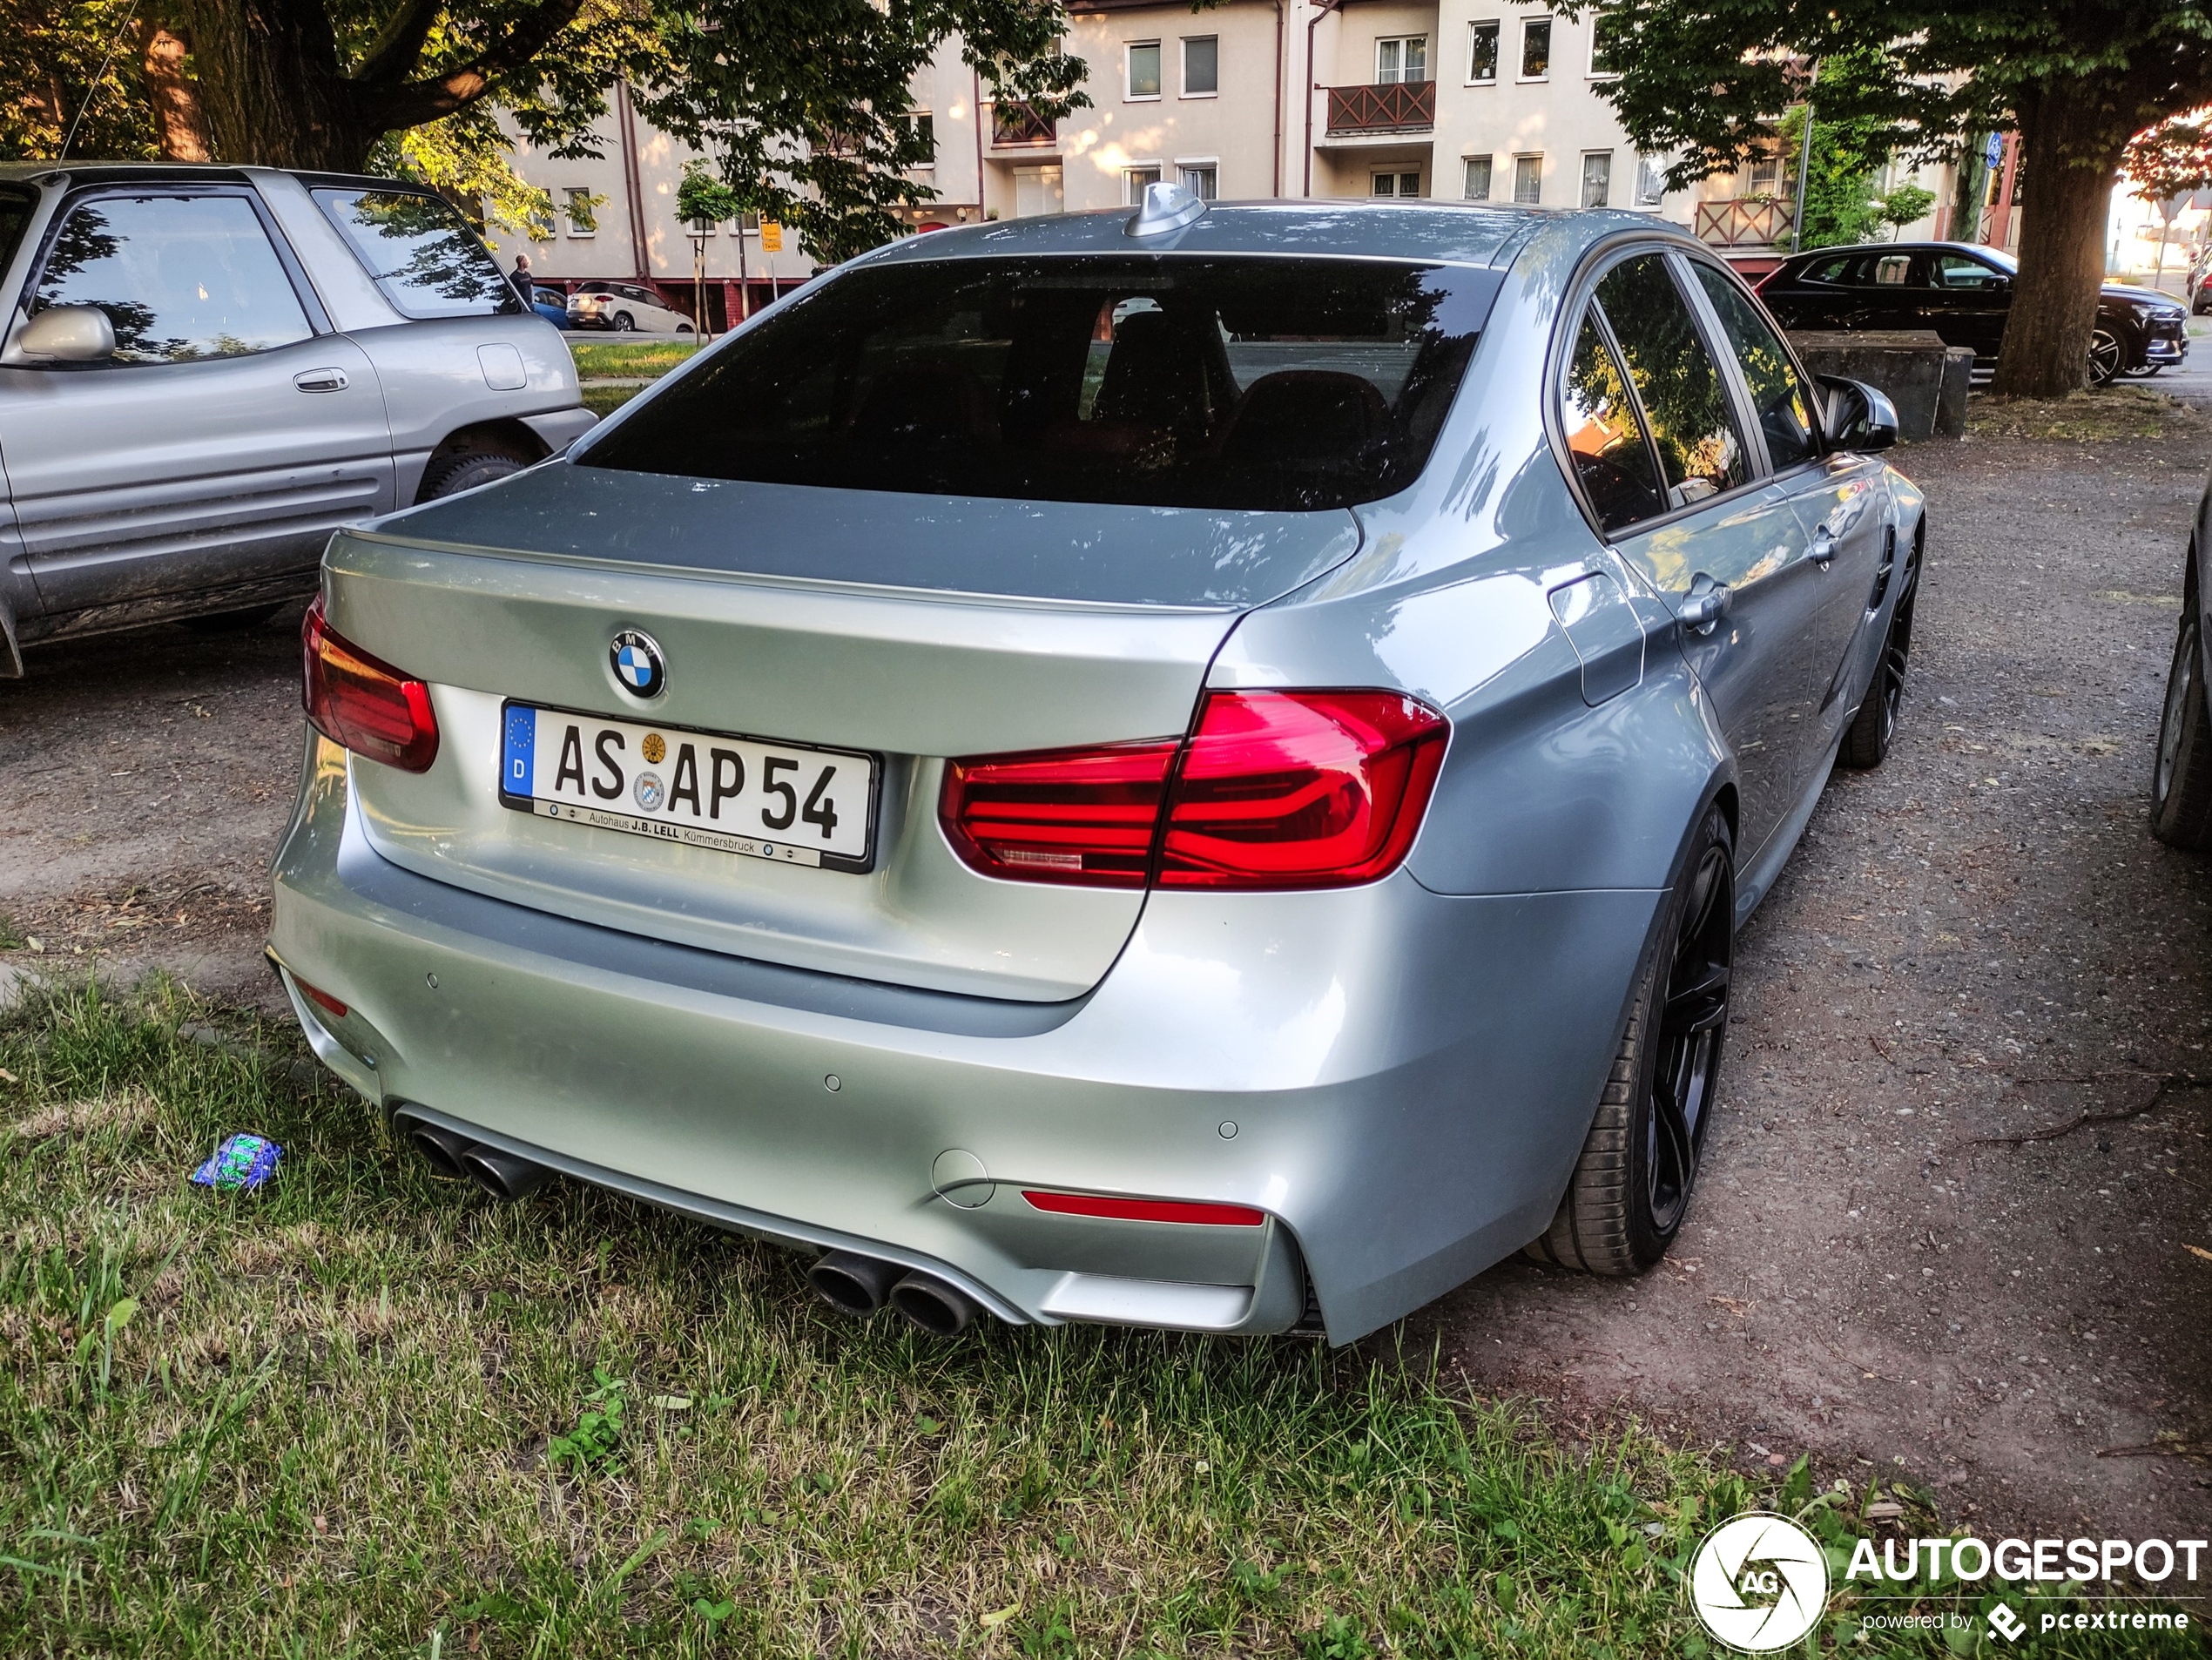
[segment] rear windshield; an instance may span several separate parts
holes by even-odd
[[[520,298],[502,276],[487,248],[454,208],[442,199],[417,192],[326,187],[313,193],[395,307],[408,317],[422,319],[520,311]]]
[[[582,464],[676,476],[941,495],[1276,510],[1339,508],[1402,489],[1424,467],[1500,280],[1492,271],[1385,261],[1153,255],[945,260],[860,268],[787,304],[618,423],[577,456]]]

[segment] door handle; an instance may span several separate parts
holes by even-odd
[[[1727,584],[1716,583],[1707,573],[1698,572],[1678,609],[1678,617],[1688,631],[1700,636],[1710,633],[1731,607],[1732,594]]]
[[[305,370],[293,376],[293,382],[296,388],[307,393],[335,392],[346,389],[349,384],[348,377],[342,369],[333,367]]]
[[[1834,558],[1838,550],[1836,536],[1824,523],[1816,530],[1808,546],[1807,556],[1814,563],[1825,566]]]

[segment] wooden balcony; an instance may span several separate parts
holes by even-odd
[[[991,141],[993,147],[1049,147],[1056,143],[1056,121],[1040,114],[1030,104],[1022,101],[995,102],[992,111]]]
[[[1695,206],[1693,233],[1709,245],[1719,247],[1780,246],[1788,241],[1792,227],[1792,210],[1789,203],[1776,199],[1747,198],[1702,202]]]
[[[1434,125],[1435,83],[1429,81],[1329,87],[1326,132],[1331,136],[1431,132]]]

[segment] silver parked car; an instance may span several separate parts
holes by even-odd
[[[512,1195],[555,1171],[821,1253],[810,1272],[833,1302],[954,1332],[973,1316],[1355,1338],[1523,1248],[1608,1274],[1649,1267],[1681,1227],[1716,1097],[1736,928],[1770,886],[1837,763],[1878,764],[1895,730],[1923,541],[1922,496],[1876,457],[1895,425],[1881,395],[1842,381],[1817,392],[1741,282],[1688,234],[1641,216],[1422,205],[1206,205],[1156,186],[1142,208],[951,230],[879,250],[786,299],[627,408],[556,464],[335,537],[307,631],[310,758],[275,872],[273,953],[316,1052],[442,1167]]]
[[[334,527],[491,481],[560,449],[592,423],[559,334],[525,309],[473,232],[442,199],[392,180],[243,169],[104,163],[0,166],[0,539],[13,546],[0,570],[0,673],[21,674],[20,644],[180,617],[253,614],[313,590],[323,546]]]

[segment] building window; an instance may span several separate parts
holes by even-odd
[[[1581,206],[1586,209],[1609,206],[1611,152],[1590,152],[1582,155]]]
[[[1375,84],[1381,84],[1424,82],[1427,80],[1426,36],[1377,38]]]
[[[1217,165],[1211,164],[1179,165],[1179,179],[1183,187],[1202,201],[1214,201],[1217,195]]]
[[[1535,205],[1541,201],[1541,154],[1519,155],[1514,159],[1514,200],[1517,205]]]
[[[1642,156],[1638,160],[1635,204],[1637,207],[1655,207],[1661,205],[1666,188],[1666,167],[1662,159]]]
[[[1379,199],[1418,199],[1421,197],[1420,173],[1417,171],[1404,172],[1378,172],[1372,174],[1372,195]]]
[[[934,129],[934,115],[930,112],[915,112],[908,116],[909,126],[918,143],[922,159],[914,165],[918,167],[933,166],[937,154]]]
[[[1470,26],[1470,51],[1467,79],[1470,84],[1494,84],[1497,78],[1500,33],[1501,24],[1496,19],[1473,23]]]
[[[1218,37],[1186,37],[1183,41],[1183,76],[1182,92],[1184,97],[1212,97],[1218,92]]]
[[[593,193],[584,187],[566,187],[563,192],[565,217],[567,221],[567,234],[572,237],[590,237],[597,233],[596,214]]]
[[[1488,201],[1491,197],[1494,168],[1492,155],[1466,157],[1464,163],[1464,199],[1472,201]]]
[[[1162,182],[1163,170],[1157,164],[1124,169],[1125,201],[1131,206],[1140,204],[1147,186]]]
[[[1157,99],[1161,95],[1161,44],[1157,41],[1130,43],[1127,47],[1127,98],[1130,100]]]
[[[1523,21],[1520,76],[1524,80],[1541,79],[1548,78],[1551,57],[1553,19],[1547,17]]]
[[[1615,77],[1621,72],[1616,58],[1617,20],[1601,13],[1594,18],[1592,25],[1589,74],[1594,78]]]
[[[1786,193],[1786,174],[1780,152],[1772,150],[1752,158],[1749,171],[1749,195],[1753,198],[1777,198]]]

